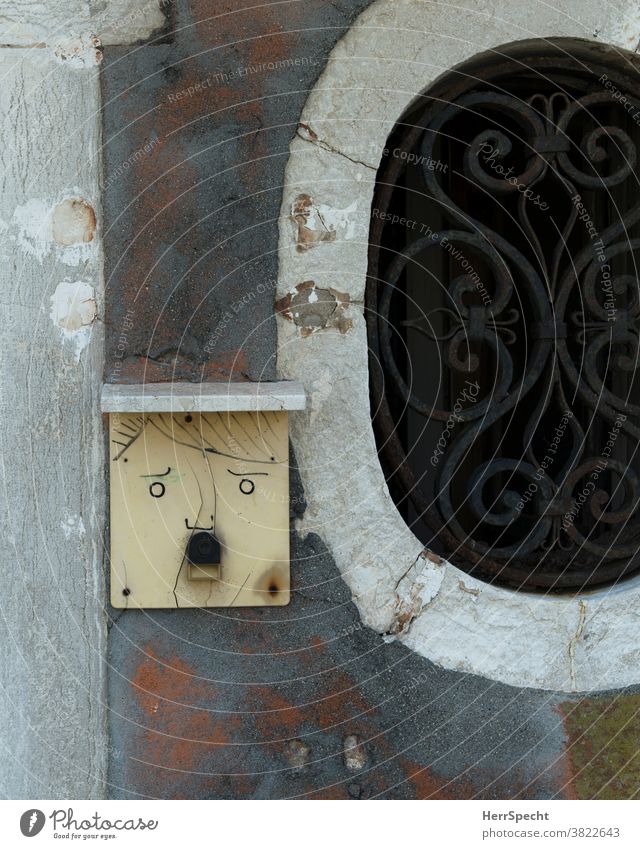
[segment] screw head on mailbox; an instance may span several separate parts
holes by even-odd
[[[149,384],[137,386],[104,385],[101,408],[109,415],[111,530],[111,604],[118,608],[171,608],[287,605],[290,595],[289,526],[288,410],[305,409],[305,393],[298,383],[283,382],[242,384]]]

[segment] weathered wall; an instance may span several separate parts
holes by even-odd
[[[167,28],[167,16],[165,12],[171,5],[163,0],[111,0],[101,3],[93,3],[85,0],[11,0],[4,3],[0,12],[0,45],[28,47],[35,47],[62,54],[78,54],[83,47],[90,49],[90,37],[98,38],[101,44],[125,44],[148,39],[153,35],[157,35]]]
[[[275,374],[275,326],[273,307],[277,270],[277,224],[284,172],[292,136],[305,98],[320,72],[329,50],[366,3],[270,2],[262,4],[194,1],[176,3],[172,10],[173,32],[158,43],[136,49],[107,49],[103,69],[105,127],[107,310],[112,331],[108,336],[105,376],[109,382],[135,382],[140,380],[273,379]]]
[[[99,29],[120,4],[110,4],[94,20],[87,3],[35,3],[15,1],[0,11],[0,120],[3,130],[0,169],[1,316],[3,361],[0,376],[0,446],[2,462],[2,494],[0,500],[0,553],[3,579],[0,609],[0,795],[11,798],[82,798],[103,796],[108,748],[106,729],[106,619],[104,610],[103,545],[106,512],[103,461],[103,427],[98,405],[103,363],[103,294],[100,193]],[[128,17],[121,15],[107,31],[126,40],[149,36],[165,17],[149,6],[127,2]]]
[[[289,146],[308,94],[334,45],[368,2],[223,3],[180,0],[175,8],[131,3],[113,22],[91,18],[86,4],[52,3],[49,27],[38,4],[25,2],[0,15],[3,44],[43,44],[35,50],[2,48],[0,62],[8,81],[0,97],[3,125],[11,132],[2,152],[2,206],[4,363],[0,404],[3,474],[1,545],[5,584],[0,620],[1,793],[7,796],[280,797],[360,798],[633,796],[637,786],[638,695],[623,691],[586,699],[506,686],[474,675],[440,669],[399,643],[390,644],[364,626],[332,557],[318,535],[292,536],[292,606],[279,610],[107,612],[109,691],[106,705],[102,571],[105,476],[97,395],[102,376],[101,331],[109,337],[105,377],[113,382],[194,377],[264,378],[275,375],[274,292],[255,287],[277,277],[278,223]],[[101,54],[92,34],[105,45],[152,39],[142,47],[106,47],[103,67],[105,216],[100,211],[97,65]],[[292,520],[304,514],[304,494],[294,473]],[[107,240],[107,304],[105,310],[101,268],[102,236]],[[637,34],[632,20],[619,21],[630,42]],[[102,784],[107,756],[110,786]]]
[[[1,156],[2,321],[3,351],[0,403],[0,431],[2,466],[2,545],[3,589],[0,622],[0,707],[3,754],[0,764],[1,793],[12,798],[101,795],[106,756],[104,671],[106,635],[103,609],[102,552],[105,501],[102,483],[102,427],[97,405],[102,355],[101,299],[102,287],[98,205],[99,129],[97,69],[76,71],[62,67],[40,50],[0,49],[0,120],[6,134]]]
[[[114,797],[207,798],[365,798],[572,797],[577,793],[574,769],[601,789],[613,775],[600,760],[596,779],[579,756],[587,717],[603,709],[599,701],[581,714],[581,705],[553,693],[511,687],[468,674],[442,670],[397,643],[392,645],[363,625],[335,563],[317,533],[301,538],[292,532],[292,604],[282,610],[114,611],[109,635],[110,792]],[[278,220],[289,150],[307,95],[325,64],[329,50],[367,3],[269,3],[243,11],[239,4],[184,2],[174,8],[175,33],[161,43],[135,50],[106,50],[104,69],[107,253],[109,334],[106,379],[119,383],[153,379],[271,378],[275,372],[274,290],[261,291],[256,287],[277,277]],[[295,472],[291,524],[302,517],[306,503]],[[617,740],[624,709],[615,715],[615,729],[603,717],[597,739]],[[327,394],[332,379],[330,370],[314,391]],[[625,704],[618,694],[604,704]]]

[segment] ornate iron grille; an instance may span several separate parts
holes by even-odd
[[[391,134],[378,176],[372,217],[367,306],[373,420],[382,464],[396,504],[423,540],[475,576],[522,588],[573,589],[615,581],[638,569],[640,534],[638,470],[638,383],[640,303],[636,262],[640,245],[640,209],[636,163],[640,104],[632,59],[611,58],[606,50],[561,42],[531,42],[480,58],[451,73],[416,102]]]

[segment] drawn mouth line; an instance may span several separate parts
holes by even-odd
[[[185,524],[187,529],[192,530],[203,530],[208,531],[213,530],[214,526],[213,521],[213,517],[211,514],[210,518],[212,523],[210,527],[206,527],[195,525],[189,525],[188,521],[185,517]]]

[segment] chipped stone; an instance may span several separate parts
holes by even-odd
[[[636,7],[631,10],[625,15],[621,15],[613,28],[610,36],[613,43],[627,50],[637,53],[640,48],[640,10]]]
[[[328,229],[320,217],[318,221],[317,211],[314,207],[312,197],[306,194],[300,194],[292,204],[291,213],[291,218],[297,227],[296,236],[297,249],[301,252],[310,248],[322,241],[331,241],[336,239],[336,233]]]
[[[59,63],[76,70],[81,70],[95,67],[101,63],[103,56],[100,39],[95,35],[84,35],[70,42],[55,45],[53,49],[53,57]]]
[[[352,326],[352,320],[345,315],[351,300],[347,294],[339,292],[332,288],[318,288],[313,280],[308,280],[296,286],[295,290],[277,301],[275,305],[277,312],[300,328],[301,335],[306,336],[321,329],[330,328],[338,329],[342,333],[346,333]]]
[[[427,552],[423,552],[396,584],[394,619],[388,631],[390,635],[398,635],[405,634],[409,629],[413,621],[434,598],[438,592],[444,576],[444,567],[440,559],[439,569],[433,569],[436,565]]]
[[[468,587],[464,581],[460,578],[458,585],[460,590],[476,597],[480,596],[480,588],[472,588]]]
[[[345,737],[343,743],[343,752],[344,762],[347,769],[354,772],[362,770],[367,766],[367,756],[365,748],[358,735],[352,734]]]
[[[296,244],[298,252],[303,252],[323,242],[331,242],[336,240],[338,234],[345,239],[353,238],[355,227],[354,217],[357,210],[357,200],[344,209],[338,209],[325,204],[317,204],[309,194],[298,194],[291,207],[291,219],[294,223]]]

